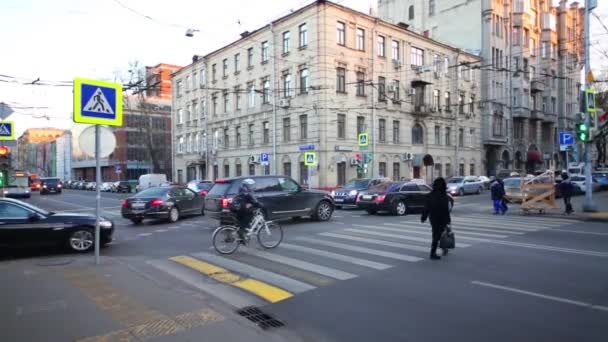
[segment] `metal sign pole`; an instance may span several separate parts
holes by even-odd
[[[95,125],[95,148],[96,170],[96,215],[95,232],[94,236],[95,240],[95,262],[98,266],[100,262],[100,225],[101,203],[101,195],[100,188],[101,178],[100,155],[100,129],[99,125]]]
[[[593,201],[592,188],[592,141],[588,141],[584,143],[585,151],[584,149],[585,175],[585,196],[583,204],[583,211],[588,212],[598,211]],[[591,72],[590,63],[590,23],[589,23],[592,0],[585,0],[584,29],[584,38],[585,52],[584,56],[585,66],[585,73],[587,74]],[[591,115],[586,92],[583,100],[586,104],[585,123],[588,128],[591,126]],[[585,77],[585,89],[589,89],[592,85],[589,80],[589,77]]]

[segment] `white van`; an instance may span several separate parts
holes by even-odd
[[[143,174],[139,178],[137,189],[138,192],[152,187],[158,187],[163,185],[167,183],[167,176],[164,174]]]

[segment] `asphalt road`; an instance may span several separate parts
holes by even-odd
[[[174,224],[160,221],[134,225],[120,217],[120,206],[126,194],[102,194],[103,215],[115,220],[117,241],[102,251],[105,276],[112,275],[112,286],[165,314],[209,308],[225,319],[206,330],[191,330],[180,334],[166,328],[163,340],[179,341],[204,337],[210,341],[225,339],[235,332],[252,340],[359,341],[430,341],[444,339],[465,341],[605,341],[605,323],[608,319],[608,225],[604,223],[582,222],[554,216],[520,216],[515,205],[506,216],[491,216],[491,204],[487,193],[457,198],[452,216],[458,247],[440,261],[429,261],[430,227],[419,222],[419,215],[414,214],[403,217],[384,215],[371,216],[359,210],[339,210],[328,224],[306,220],[282,222],[286,238],[276,250],[263,250],[254,243],[227,257],[217,255],[211,248],[211,235],[216,223],[201,216],[186,218]],[[0,314],[14,324],[0,333],[0,340],[44,340],[43,336],[61,336],[67,339],[117,334],[116,322],[128,327],[137,324],[126,318],[104,321],[115,314],[103,311],[95,321],[100,324],[76,326],[70,335],[58,326],[47,325],[45,334],[26,328],[40,318],[23,314],[35,307],[30,301],[44,302],[53,309],[37,311],[36,315],[55,315],[60,311],[67,319],[78,316],[82,308],[69,304],[79,299],[66,295],[59,301],[61,291],[74,284],[62,284],[34,289],[25,277],[34,263],[49,259],[33,252],[0,262],[8,279],[0,288],[5,305]],[[53,211],[94,212],[95,196],[93,192],[66,190],[62,195],[33,196],[28,202]],[[286,325],[282,327],[261,331],[233,312],[245,306],[257,306]],[[79,264],[93,271],[92,255],[78,256]],[[56,259],[76,258],[58,251],[49,253]],[[40,278],[54,285],[48,275]],[[147,339],[130,331],[139,340]],[[32,291],[38,291],[36,296],[26,296]]]

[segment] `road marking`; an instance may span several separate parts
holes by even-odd
[[[452,218],[452,222],[455,227],[457,227],[460,225],[474,227],[486,228],[490,226],[494,228],[502,230],[506,229],[507,230],[518,231],[527,233],[534,232],[550,228],[527,228],[519,226],[514,226],[502,223],[490,222],[480,222],[471,220],[467,220],[459,219]]]
[[[353,215],[351,217],[356,218],[360,218],[363,216],[361,215]]]
[[[140,233],[138,234],[137,235],[137,236],[144,237],[150,236],[153,234],[151,233]]]
[[[168,232],[168,231],[167,229],[158,229],[153,232],[160,233]]]
[[[571,224],[576,223],[576,221],[565,219],[546,217],[542,217],[526,216],[528,217],[521,216],[508,215],[504,216],[500,216],[512,221],[519,222],[529,225],[538,223],[539,224]],[[476,218],[488,219],[492,220],[492,219],[497,216],[489,214],[478,214],[472,213],[468,216]]]
[[[515,221],[503,216],[497,216],[493,218],[485,218],[487,219],[472,217],[454,217],[451,219],[458,221],[469,223],[468,222],[480,224],[491,225],[502,225],[510,227],[526,228],[530,230],[535,229],[535,230],[544,229],[548,228],[555,227],[555,224],[550,224],[534,222],[525,222]]]
[[[392,265],[376,262],[358,258],[335,253],[326,251],[293,244],[286,243],[282,243],[281,248],[289,249],[301,252],[315,255],[328,258],[345,262],[357,265],[374,269],[381,270],[387,269],[393,267]]]
[[[278,274],[227,258],[213,254],[202,252],[193,254],[194,257],[207,261],[228,269],[239,274],[255,276],[255,278],[266,282],[272,284],[292,293],[302,293],[316,288],[315,286]]]
[[[46,198],[45,196],[43,201],[57,202],[55,203],[67,204],[71,206],[77,207],[85,209],[90,209],[92,208],[82,205],[73,203],[60,200],[47,197]],[[95,210],[95,208],[92,209]],[[43,198],[42,196],[41,199]]]
[[[339,215],[333,215],[334,218],[342,218],[345,216]]]
[[[608,307],[599,305],[596,305],[588,303],[570,299],[548,295],[540,293],[523,290],[511,287],[504,286],[490,283],[478,281],[471,281],[471,284],[497,289],[505,291],[517,293],[549,300],[569,304],[579,306],[601,311],[608,312]]]
[[[358,233],[362,234],[371,235],[396,239],[406,240],[419,242],[426,243],[430,243],[432,238],[422,238],[409,236],[400,234],[386,233],[374,231],[358,229],[346,228],[345,231]],[[399,230],[390,228],[383,228],[371,227],[371,229],[379,229],[389,231],[397,231],[402,233],[404,232]],[[472,245],[456,242],[456,247],[462,248],[466,248]],[[362,226],[365,228],[367,226]]]
[[[357,277],[357,275],[346,272],[328,267],[307,262],[284,256],[274,253],[263,252],[255,249],[243,249],[244,253],[276,262],[284,264],[307,271],[315,273],[339,280],[348,280]]]
[[[50,312],[59,310],[63,310],[67,309],[67,303],[63,300],[57,300],[49,302],[40,304],[36,304],[24,306],[18,306],[16,309],[16,316],[19,316],[39,313],[44,312]]]
[[[382,245],[383,246],[399,248],[412,250],[424,252],[428,252],[428,248],[416,245],[412,245],[392,242],[361,237],[357,236],[340,234],[332,233],[322,233],[318,235],[341,239],[372,244]]]
[[[258,296],[272,303],[275,303],[284,300],[293,296],[294,295],[280,288],[274,286],[254,279],[242,277],[223,268],[188,256],[177,256],[169,258],[170,260],[183,265],[189,267],[202,273],[217,281],[235,286]]]
[[[178,226],[174,226],[172,227],[167,227],[167,229],[172,230],[178,230],[182,228]]]
[[[498,233],[505,234],[505,233],[518,235],[522,235],[529,231],[509,231],[514,228],[499,228],[495,229],[485,228],[487,226],[473,225],[469,224],[465,225],[464,224],[460,224],[452,219],[452,228],[458,231],[462,230],[462,229],[481,232]],[[414,223],[411,221],[401,221],[400,224],[409,224]]]
[[[337,248],[356,252],[360,253],[369,254],[377,256],[405,261],[412,262],[416,262],[422,260],[422,258],[406,255],[399,254],[395,253],[382,251],[369,248],[355,246],[339,243],[334,242],[315,239],[303,237],[297,237],[296,240],[309,242]]]
[[[341,225],[345,225],[347,223],[338,221],[333,222],[332,220],[332,223]]]
[[[422,230],[419,224],[412,223],[410,224],[402,224],[384,223],[385,226],[399,227],[396,231],[401,230],[410,233],[418,234],[431,235],[432,234],[431,230],[420,231]],[[500,239],[509,237],[507,235],[503,235],[484,233],[470,232],[457,229],[454,229],[454,231],[461,235],[465,234],[465,236],[470,236],[468,235],[477,236],[491,238],[498,238]]]
[[[608,233],[604,233],[585,231],[578,231],[562,229],[549,229],[546,231],[553,231],[569,233],[586,234],[591,235],[604,236],[608,236]]]

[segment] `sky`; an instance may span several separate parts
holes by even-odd
[[[68,129],[72,127],[72,79],[79,77],[116,81],[116,74],[126,74],[130,62],[137,61],[144,65],[156,65],[160,62],[184,66],[190,63],[193,54],[205,54],[238,39],[241,32],[254,30],[274,19],[311,2],[311,0],[225,0],[221,1],[177,0],[168,1],[156,0],[0,0],[0,79],[7,80],[6,76],[15,77],[19,84],[0,82],[0,101],[12,106],[16,112],[8,119],[16,121],[18,135],[31,127],[55,127]],[[608,65],[608,57],[601,53],[602,48],[608,56],[608,28],[604,29],[596,19],[592,17],[592,40],[602,40],[592,51],[593,65]],[[370,7],[376,7],[376,0],[333,0],[363,12],[369,12]],[[595,11],[608,27],[608,0],[598,0],[599,6]],[[22,85],[38,79],[61,86]],[[200,30],[191,39],[185,33],[188,28]],[[604,34],[597,39],[593,39],[593,33]]]

